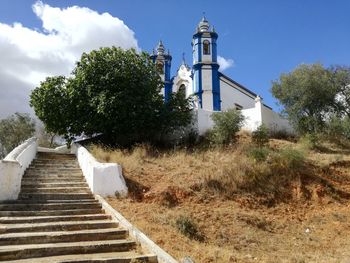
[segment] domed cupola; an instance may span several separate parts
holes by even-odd
[[[163,44],[161,40],[160,40],[157,47],[157,55],[163,55],[165,51],[164,45]]]
[[[199,24],[198,25],[198,31],[201,32],[208,32],[210,27],[209,23],[205,17],[204,15],[203,17]]]

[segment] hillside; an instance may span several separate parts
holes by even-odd
[[[100,161],[121,163],[130,192],[128,198],[122,199],[117,197],[107,199],[111,204],[163,248],[179,260],[188,255],[196,262],[345,262],[350,259],[350,241],[347,234],[350,230],[350,201],[350,151],[331,144],[324,144],[316,150],[311,150],[306,143],[298,143],[281,140],[270,140],[268,149],[260,150],[251,145],[249,135],[241,134],[238,143],[224,149],[210,148],[164,151],[158,151],[146,146],[140,146],[131,151],[109,150],[95,146],[91,147],[92,152]]]

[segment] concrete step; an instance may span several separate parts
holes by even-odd
[[[25,200],[21,199],[17,199],[19,200],[14,200],[0,201],[0,204],[44,204],[63,203],[67,204],[74,203],[99,203],[97,200],[93,199],[86,199],[74,200],[76,199],[70,200],[49,200],[43,199],[35,200],[27,199]]]
[[[76,159],[76,156],[73,154],[60,154],[56,153],[42,152],[38,152],[37,154],[37,158],[35,159],[53,159],[60,160],[64,159],[68,160],[72,160]]]
[[[104,214],[100,213],[102,214],[80,215],[67,215],[45,216],[33,216],[11,217],[0,217],[0,224],[16,224],[37,223],[54,222],[75,221],[87,221],[102,220],[106,220],[111,219],[111,216]]]
[[[110,252],[91,254],[85,254],[67,255],[59,256],[45,257],[35,258],[35,263],[137,263],[135,262],[142,263],[158,263],[156,255],[150,254],[141,255],[134,251],[128,251],[126,252]],[[23,259],[19,260],[13,260],[7,262],[16,263],[33,263],[33,259]]]
[[[56,168],[50,167],[36,168],[31,167],[27,168],[26,172],[30,174],[30,173],[41,174],[58,173],[70,173],[68,174],[75,173],[81,173],[81,169],[79,168],[70,168],[58,167]]]
[[[118,223],[110,220],[94,220],[92,221],[70,221],[48,222],[43,223],[21,224],[8,224],[0,226],[0,232],[2,235],[8,233],[13,233],[34,232],[42,232],[65,231],[83,230],[92,229],[97,229],[114,228],[118,228]]]
[[[63,161],[57,162],[39,162],[33,161],[30,166],[31,167],[41,167],[39,168],[46,167],[56,167],[61,168],[59,167],[72,168],[78,168],[80,167],[78,163],[79,162],[61,162]]]
[[[26,193],[91,193],[91,191],[89,187],[54,187],[56,188],[48,187],[35,187],[31,186],[31,187],[26,186],[21,188],[21,193],[25,194]]]
[[[128,251],[133,249],[137,246],[134,241],[126,240],[112,240],[110,241],[90,241],[76,242],[58,243],[38,244],[22,245],[2,246],[0,250],[0,260],[12,260],[30,258],[61,255],[78,254],[98,253],[107,252],[111,252]]]
[[[0,217],[15,217],[42,216],[52,216],[73,215],[88,215],[99,214],[103,213],[102,209],[72,209],[68,210],[47,210],[17,211],[10,211],[12,210],[6,211],[0,211]]]
[[[89,202],[80,203],[76,202],[76,203],[35,203],[30,204],[26,203],[1,204],[0,205],[0,211],[10,211],[8,210],[15,211],[46,210],[60,210],[81,209],[101,209],[102,205],[96,202],[87,203]]]
[[[22,183],[22,187],[44,187],[49,187],[53,188],[58,187],[88,187],[88,184],[85,182],[59,182],[53,183],[47,182],[49,183],[41,182],[37,182],[33,180],[31,181],[27,181]]]
[[[66,183],[73,182],[71,183],[81,182],[85,182],[85,178],[83,177],[59,177],[55,176],[49,177],[50,176],[40,177],[36,177],[32,176],[34,177],[23,177],[22,180],[22,184],[33,183],[37,182],[40,183]]]
[[[24,174],[23,177],[45,177],[49,176],[72,177],[79,177],[83,176],[82,172],[80,171],[76,173],[68,172],[69,173],[61,172],[41,172],[29,171]]]
[[[71,231],[51,232],[38,232],[2,234],[0,237],[0,249],[1,251],[1,246],[10,245],[35,244],[55,243],[66,242],[94,241],[103,240],[110,240],[125,239],[128,235],[128,231],[124,229],[113,228],[109,229],[104,229],[82,230]]]
[[[76,158],[72,159],[66,159],[68,160],[60,159],[54,159],[50,158],[52,159],[42,158],[37,158],[33,160],[33,163],[78,163],[77,159]]]
[[[43,199],[60,200],[64,200],[83,199],[94,199],[94,196],[90,193],[20,193],[19,198],[20,199]]]

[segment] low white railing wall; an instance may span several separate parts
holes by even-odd
[[[21,182],[23,174],[30,164],[35,157],[37,152],[38,144],[37,138],[34,137],[27,140],[18,146],[9,153],[4,159],[0,161],[0,201],[7,200],[17,200],[21,187]]]
[[[85,178],[92,192],[99,195],[104,196],[116,196],[114,195],[126,196],[128,191],[124,178],[122,174],[122,169],[120,165],[115,163],[100,163],[91,155],[87,149],[78,143],[74,143],[71,148],[71,152],[77,156],[78,162]]]

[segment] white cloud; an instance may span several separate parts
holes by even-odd
[[[225,59],[224,57],[218,56],[218,63],[220,66],[220,71],[223,71],[234,66],[234,61],[231,59]]]
[[[56,75],[67,75],[72,71],[75,62],[80,58],[81,54],[103,46],[119,46],[123,48],[139,47],[133,31],[126,26],[122,20],[107,13],[100,14],[88,8],[74,6],[63,9],[49,6],[38,0],[33,6],[33,11],[42,23],[42,29],[38,30],[26,27],[19,23],[11,25],[0,23],[0,48],[1,52],[0,67],[0,119],[17,111],[26,112],[32,112],[29,106],[29,92],[47,76]]]

